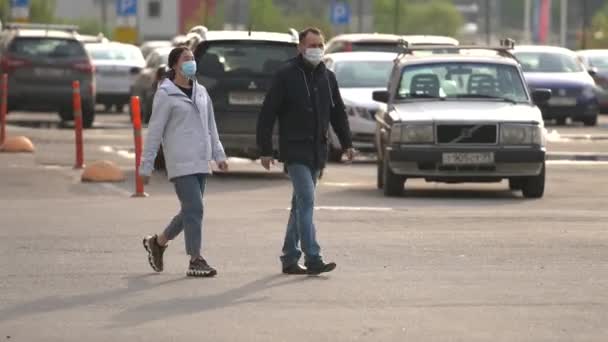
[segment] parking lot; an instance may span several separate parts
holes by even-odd
[[[10,113],[8,135],[26,135],[36,144],[36,154],[0,154],[0,216],[2,220],[0,255],[0,338],[13,341],[148,340],[152,337],[168,340],[249,341],[291,340],[300,341],[440,341],[604,341],[608,331],[608,234],[606,230],[608,175],[608,117],[601,115],[598,127],[548,126],[548,157],[546,194],[541,200],[526,200],[508,191],[507,184],[445,185],[408,180],[404,197],[387,199],[375,186],[376,166],[372,155],[363,155],[352,164],[330,164],[318,188],[316,219],[325,258],[337,262],[337,271],[321,278],[281,276],[278,258],[289,207],[290,185],[278,166],[269,174],[257,163],[241,160],[230,160],[231,172],[210,178],[206,200],[203,253],[220,271],[216,279],[186,279],[182,236],[169,246],[164,274],[152,274],[140,241],[143,235],[160,231],[178,208],[171,184],[158,172],[146,188],[151,197],[134,199],[133,133],[127,114],[99,114],[93,128],[85,131],[85,162],[104,159],[117,162],[127,175],[126,183],[81,184],[80,171],[71,169],[74,162],[73,129],[61,126],[55,114]]]

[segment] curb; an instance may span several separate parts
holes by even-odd
[[[558,161],[608,161],[608,153],[595,153],[577,152],[571,153],[573,152],[557,152],[553,153],[547,153],[546,160],[551,161],[557,160]]]

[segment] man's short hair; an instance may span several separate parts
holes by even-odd
[[[304,40],[309,33],[311,33],[317,35],[323,36],[323,34],[321,30],[315,27],[309,27],[299,32],[299,38],[300,42]]]

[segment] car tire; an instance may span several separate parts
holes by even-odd
[[[332,144],[330,144],[329,150],[329,154],[328,158],[330,162],[336,163],[340,163],[342,160],[343,155],[343,151],[332,146]]]
[[[388,159],[385,155],[383,163],[383,192],[386,197],[399,197],[403,195],[404,191],[404,185],[406,178],[397,174],[393,173],[388,163]]]
[[[565,126],[567,122],[567,118],[559,118],[555,120],[557,126]]]
[[[597,116],[593,116],[593,117],[583,119],[582,121],[585,126],[596,126],[597,124],[598,118]]]
[[[525,198],[539,198],[543,197],[544,193],[545,185],[545,164],[543,163],[542,169],[540,174],[536,176],[528,177],[524,178],[522,184],[522,193]]]
[[[511,178],[507,181],[509,181],[509,189],[512,191],[521,191],[523,187],[524,180],[520,178]]]
[[[63,109],[59,111],[59,116],[62,122],[66,122],[73,121],[74,119],[73,113],[71,109]]]
[[[91,128],[93,125],[95,118],[95,113],[94,106],[89,104],[90,105],[87,105],[83,106],[82,116],[83,128]]]
[[[383,189],[384,185],[384,168],[383,161],[379,156],[377,159],[377,188],[379,189]]]

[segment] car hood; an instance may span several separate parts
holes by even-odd
[[[368,109],[376,109],[380,108],[381,104],[373,100],[372,95],[374,91],[385,90],[387,88],[340,88],[340,93],[344,102],[346,106],[353,106],[362,107]]]
[[[595,84],[592,78],[588,73],[582,72],[577,73],[524,73],[525,80],[531,88],[539,88],[544,87],[549,88],[558,86],[560,87],[577,88]]]
[[[401,121],[448,121],[452,122],[456,121],[463,122],[534,122],[542,124],[542,116],[540,110],[536,107],[529,104],[515,104],[499,102],[475,101],[448,100],[444,101],[420,101],[397,104],[392,118]]]

